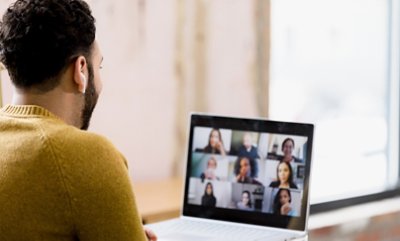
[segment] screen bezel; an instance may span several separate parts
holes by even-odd
[[[204,114],[192,113],[190,121],[189,139],[187,149],[187,159],[185,183],[184,200],[182,214],[185,216],[216,220],[250,224],[271,227],[284,228],[299,231],[306,231],[306,219],[309,213],[309,183],[311,167],[312,149],[314,126],[313,124],[275,121],[264,119],[256,119],[220,116]],[[307,137],[305,167],[305,171],[303,195],[303,200],[301,204],[301,217],[278,216],[268,213],[243,211],[239,210],[222,208],[208,208],[188,203],[188,197],[193,141],[195,127],[210,127],[214,128],[238,130],[279,134],[302,136]]]

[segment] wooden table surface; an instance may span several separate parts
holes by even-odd
[[[180,216],[180,211],[182,206],[183,198],[183,178],[181,177],[179,178],[171,178],[163,180],[140,182],[134,182],[133,187],[139,211],[145,224],[151,223]]]

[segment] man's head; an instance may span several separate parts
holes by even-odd
[[[250,133],[246,132],[243,136],[243,144],[246,149],[250,149],[251,148],[253,143],[252,142],[252,137]]]
[[[67,72],[68,77],[76,83],[78,98],[83,99],[80,107],[81,129],[87,129],[91,115],[96,103],[100,87],[98,87],[98,69],[95,64],[100,65],[101,54],[95,41],[95,20],[88,5],[83,0],[18,0],[9,7],[3,17],[0,26],[0,61],[6,66],[14,86],[19,90],[39,93],[47,93],[60,85]]]

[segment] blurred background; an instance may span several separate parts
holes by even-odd
[[[314,145],[311,194],[311,204],[318,204],[396,190],[399,178],[399,58],[399,2],[394,0],[114,0],[88,0],[97,21],[97,37],[104,56],[102,75],[104,87],[92,120],[90,130],[107,136],[129,160],[132,181],[143,182],[182,176],[185,161],[188,117],[191,112],[209,112],[227,116],[264,117],[275,120],[313,123],[316,127]],[[6,71],[2,71],[3,104],[10,103],[12,90]],[[4,12],[12,0],[0,0],[0,11]]]

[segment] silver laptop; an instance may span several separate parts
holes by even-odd
[[[309,211],[309,189],[313,135],[314,128],[313,124],[281,122],[262,119],[254,119],[198,114],[192,114],[190,118],[190,129],[189,133],[183,203],[180,217],[162,222],[146,225],[158,235],[160,241],[203,240],[228,241],[241,240],[267,241],[300,240],[307,240],[307,223]]]

